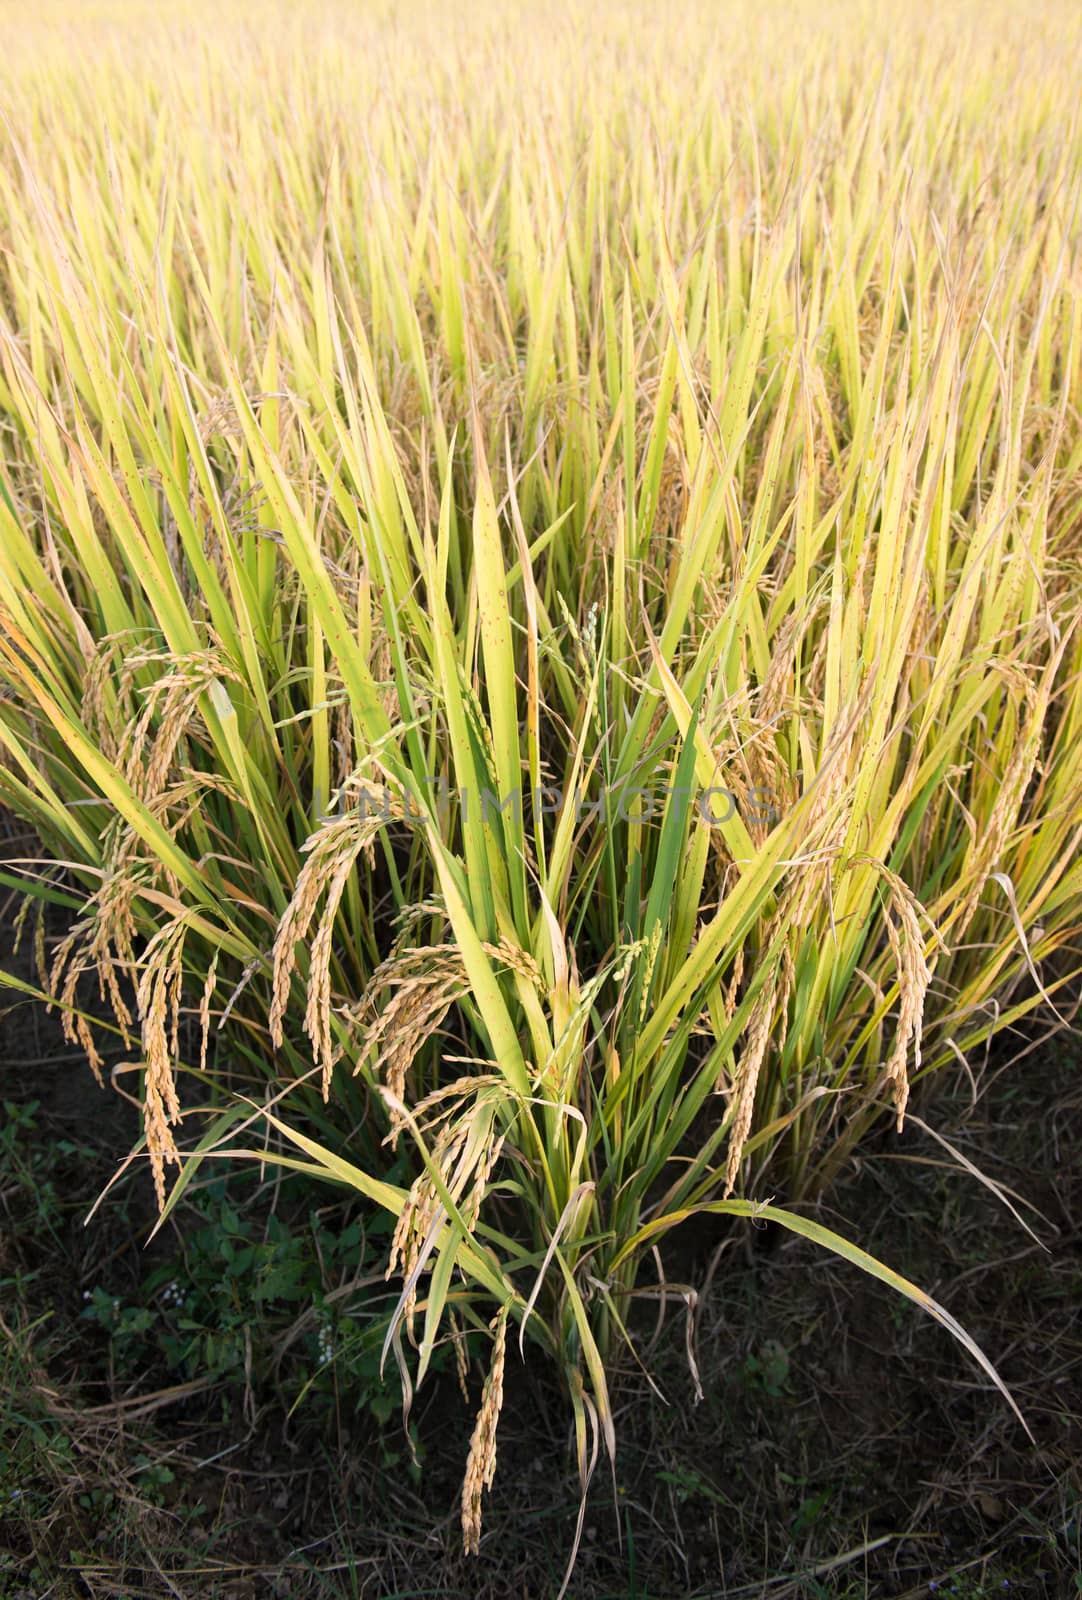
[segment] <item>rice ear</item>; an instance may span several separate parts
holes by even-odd
[[[483,1492],[493,1486],[496,1464],[496,1434],[503,1402],[508,1311],[504,1306],[490,1325],[494,1335],[491,1363],[483,1388],[480,1406],[473,1431],[462,1489],[462,1528],[464,1553],[478,1554],[481,1529],[481,1506]]]

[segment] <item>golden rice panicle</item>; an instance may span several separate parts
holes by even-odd
[[[405,1103],[408,1071],[420,1050],[440,1029],[451,1007],[467,993],[469,986],[460,950],[454,945],[408,947],[386,959],[374,973],[359,1004],[348,1014],[349,1025],[363,1030],[357,1046],[357,1070],[367,1060],[374,1075],[382,1075],[394,1101]],[[391,1146],[395,1148],[405,1121],[394,1103],[390,1104]],[[382,999],[390,988],[390,999]]]
[[[79,1012],[78,983],[85,970],[95,971],[101,1000],[109,1004],[126,1046],[130,1045],[134,1020],[120,980],[133,974],[137,964],[133,945],[136,934],[133,905],[139,882],[129,836],[117,835],[126,842],[117,845],[96,893],[88,900],[87,915],[78,921],[57,947],[44,987],[62,1012],[62,1026],[65,1038],[85,1051],[94,1075],[100,1083],[103,1060],[95,1043],[89,1021]]]
[[[117,673],[117,661],[122,642],[111,635],[98,641],[87,665],[81,703],[81,719],[88,732],[94,737],[102,753],[109,761],[116,761],[123,737],[134,721],[130,677]],[[114,703],[114,710],[111,716],[108,707],[110,692]]]
[[[648,1006],[650,989],[661,945],[663,929],[660,919],[655,923],[643,955],[642,993],[640,999],[638,1020],[640,1027],[644,1019]]]
[[[205,978],[199,1008],[200,1052],[200,1070],[205,1072],[207,1063],[211,1022],[211,1005],[216,985],[219,951],[215,949]]]
[[[925,954],[926,937],[921,930],[921,916],[928,924],[930,941],[941,951],[946,951],[946,946],[921,903],[902,879],[882,862],[866,856],[853,857],[850,865],[869,865],[884,883],[888,900],[885,925],[899,989],[899,1016],[893,1047],[885,1067],[886,1082],[891,1085],[897,1130],[901,1131],[910,1092],[910,1073],[907,1067],[910,1044],[913,1048],[913,1073],[921,1066],[921,1044],[926,1000],[934,972]]]
[[[324,1100],[328,1099],[335,1054],[331,1028],[331,971],[333,931],[346,884],[366,841],[364,833],[358,829],[348,846],[340,851],[324,884],[325,898],[322,912],[310,950],[310,965],[304,1028],[312,1044],[315,1061],[322,1066],[322,1091]]]
[[[472,1229],[476,1224],[491,1175],[501,1155],[506,1136],[497,1132],[491,1110],[491,1089],[495,1081],[491,1074],[460,1081],[455,1093],[441,1091],[420,1103],[424,1110],[439,1106],[436,1121],[442,1123],[431,1149],[431,1165],[418,1174],[397,1217],[386,1274],[388,1278],[400,1270],[405,1286],[399,1312],[406,1322],[409,1339],[414,1342],[413,1321],[417,1303],[417,1281],[430,1262],[435,1241],[451,1206],[460,1214],[467,1228]],[[397,1133],[394,1127],[386,1142],[393,1143]]]
[[[897,1131],[902,1130],[910,1089],[907,1061],[910,1043],[913,1047],[913,1073],[918,1072],[921,1062],[921,1038],[926,998],[933,975],[925,957],[919,919],[913,897],[893,874],[888,874],[888,886],[891,898],[891,909],[901,925],[901,931],[896,929],[889,910],[886,919],[887,932],[898,976],[900,1001],[899,1019],[893,1048],[885,1069],[887,1081],[892,1085]]]
[[[658,485],[654,527],[654,536],[664,543],[667,552],[670,543],[677,539],[684,520],[688,501],[688,484],[686,459],[678,437],[671,433],[667,444]]]
[[[406,947],[384,961],[374,972],[362,999],[346,1016],[348,1026],[362,1030],[356,1048],[357,1071],[365,1061],[374,1075],[381,1075],[393,1098],[389,1106],[391,1148],[395,1148],[405,1121],[394,1102],[406,1102],[408,1071],[425,1044],[438,1033],[452,1007],[469,992],[469,983],[461,952],[455,944]],[[503,937],[497,944],[483,943],[486,954],[536,987],[541,987],[541,971],[535,959],[511,940]],[[480,1079],[462,1080],[476,1089]],[[438,1094],[456,1089],[454,1084]],[[390,999],[382,998],[390,988]]]
[[[407,1284],[422,1262],[422,1254],[429,1247],[431,1231],[446,1212],[434,1178],[426,1168],[415,1179],[396,1222],[386,1274],[389,1279],[398,1269]],[[432,1149],[432,1160],[439,1173],[444,1186],[454,1199],[461,1189],[465,1174],[453,1171],[468,1145],[471,1123],[468,1117],[443,1127]],[[417,1300],[417,1286],[414,1282],[407,1292],[402,1305],[402,1315],[407,1323],[409,1337],[413,1340],[413,1321]]]
[[[104,1060],[99,1051],[87,1018],[78,1010],[77,985],[84,968],[82,961],[75,959],[75,950],[80,934],[78,925],[62,943],[55,955],[46,991],[51,995],[50,1011],[55,1004],[61,1011],[61,1026],[65,1040],[83,1051],[99,1087],[104,1085],[103,1072]]]
[[[745,1144],[751,1129],[756,1092],[762,1067],[771,1041],[771,1029],[779,992],[777,983],[767,980],[753,1005],[745,1031],[745,1043],[738,1070],[735,1087],[735,1106],[729,1140],[723,1197],[728,1197],[736,1185]]]
[[[740,945],[736,951],[729,980],[721,985],[722,1010],[727,1022],[731,1022],[737,1008],[739,994],[744,975],[745,963],[744,945]]]
[[[1009,837],[1017,823],[1025,791],[1039,763],[1042,738],[1059,656],[1044,672],[1039,688],[1035,690],[1027,680],[1016,674],[1028,714],[980,835],[972,841],[966,868],[971,877],[969,888],[952,930],[954,941],[959,943],[975,919],[984,887],[1000,862]]]
[[[468,1405],[470,1398],[468,1383],[469,1373],[469,1363],[466,1334],[455,1312],[449,1308],[447,1316],[455,1359],[456,1379],[464,1402]]]
[[[478,1554],[482,1520],[481,1513],[482,1493],[492,1488],[496,1465],[496,1435],[503,1399],[508,1312],[505,1305],[490,1325],[495,1334],[491,1364],[483,1388],[480,1407],[473,1431],[462,1490],[462,1527],[464,1551],[468,1554]]]
[[[143,692],[143,707],[137,719],[128,725],[119,742],[116,758],[132,788],[148,803],[161,795],[175,775],[174,766],[181,743],[187,733],[203,728],[199,702],[214,682],[240,682],[239,676],[217,648],[179,654],[157,651],[134,652],[126,659],[121,679],[129,692],[137,673],[155,667],[163,670]]]
[[[171,1128],[181,1119],[173,1066],[177,1054],[180,1007],[183,977],[183,954],[187,923],[182,917],[158,934],[147,949],[137,993],[138,1007],[141,1021],[144,1075],[144,1125],[159,1208],[165,1206],[165,1164],[179,1162],[179,1155]]]
[[[497,1135],[492,1129],[485,1144],[484,1152],[476,1168],[470,1192],[461,1209],[464,1219],[469,1227],[473,1228],[479,1219],[481,1207],[488,1190],[489,1182],[502,1154],[507,1138],[506,1134]]]
[[[538,962],[531,954],[505,935],[496,944],[484,943],[483,947],[487,955],[524,978],[534,986],[540,988],[542,984],[542,975]]]
[[[414,1108],[414,1116],[419,1129],[431,1129],[460,1110],[466,1099],[476,1099],[483,1090],[499,1089],[503,1081],[498,1073],[486,1073],[477,1075],[465,1075],[441,1085],[427,1094]]]
[[[383,823],[382,814],[373,816],[367,803],[327,821],[305,843],[307,858],[298,876],[291,900],[278,925],[272,952],[273,978],[269,1024],[272,1043],[279,1048],[283,1042],[283,1023],[289,1004],[298,944],[304,941],[321,900],[326,896],[311,948],[304,1024],[318,1064],[323,1068],[323,1092],[326,1099],[336,1054],[332,1034],[331,975],[333,930],[348,879],[363,851],[371,847]],[[401,805],[395,802],[388,815],[401,817]],[[371,801],[371,793],[363,791],[364,800]]]

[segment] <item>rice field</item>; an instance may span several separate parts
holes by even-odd
[[[811,1210],[863,1139],[915,1111],[935,1122],[935,1081],[967,1074],[995,1035],[1072,1019],[1082,967],[1082,135],[1076,77],[1082,22],[1073,6],[801,4],[539,6],[179,5],[42,3],[28,16],[0,6],[0,802],[39,839],[41,853],[4,862],[0,882],[26,893],[19,925],[70,1038],[100,1075],[104,1031],[130,1053],[143,1119],[131,1132],[167,1211],[200,1165],[228,1153],[327,1178],[394,1222],[388,1272],[402,1289],[383,1350],[408,1407],[439,1349],[454,1348],[478,1414],[463,1482],[462,1540],[478,1550],[508,1360],[548,1360],[562,1374],[582,1488],[617,1443],[609,1377],[657,1290],[671,1231],[710,1214],[774,1221],[894,1284],[988,1361],[942,1307],[875,1258],[876,1238],[842,1239]],[[66,937],[47,943],[42,912],[54,903],[71,913]],[[695,1287],[668,1282],[668,1296],[694,1319]]]

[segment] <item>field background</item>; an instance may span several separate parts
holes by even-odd
[[[1072,1593],[1078,1574],[1078,1345],[1065,1311],[1078,1289],[1076,1031],[1082,932],[1082,16],[1069,4],[657,6],[45,4],[0,10],[0,889],[9,926],[4,1253],[12,1593],[247,1593],[272,1571],[298,1591],[304,1530],[320,1526],[311,1592],[554,1593],[573,1549],[572,1593],[905,1594],[950,1577],[960,1595]],[[81,1196],[139,1141],[80,1246],[68,1179]],[[724,816],[678,801],[725,784],[741,798]],[[226,1485],[205,1470],[223,1451],[246,1463]],[[273,1479],[272,1516],[250,1537],[258,1490]],[[1030,1446],[995,1385],[1026,1401]],[[327,1440],[318,1467],[282,1465]]]

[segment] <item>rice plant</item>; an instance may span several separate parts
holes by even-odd
[[[40,837],[43,857],[6,863],[3,881],[72,908],[71,932],[41,960],[41,983],[97,1071],[103,1051],[83,980],[93,976],[140,1071],[144,1148],[163,1208],[208,1152],[247,1150],[352,1187],[396,1219],[389,1269],[402,1283],[386,1344],[409,1400],[441,1341],[492,1340],[462,1498],[465,1546],[477,1550],[482,1492],[492,1482],[507,1346],[552,1358],[565,1378],[583,1483],[616,1441],[607,1375],[630,1340],[634,1296],[654,1294],[667,1231],[706,1211],[777,1219],[893,1283],[966,1338],[942,1307],[792,1205],[816,1198],[860,1139],[938,1073],[969,1071],[992,1036],[1031,1016],[1069,1020],[1082,931],[1082,134],[1071,67],[1082,41],[1073,9],[947,6],[889,19],[862,5],[737,7],[724,33],[706,6],[670,16],[621,0],[585,16],[559,2],[525,19],[498,5],[377,14],[339,5],[84,8],[53,0],[13,28],[0,75],[6,153],[0,175],[0,799]]]

